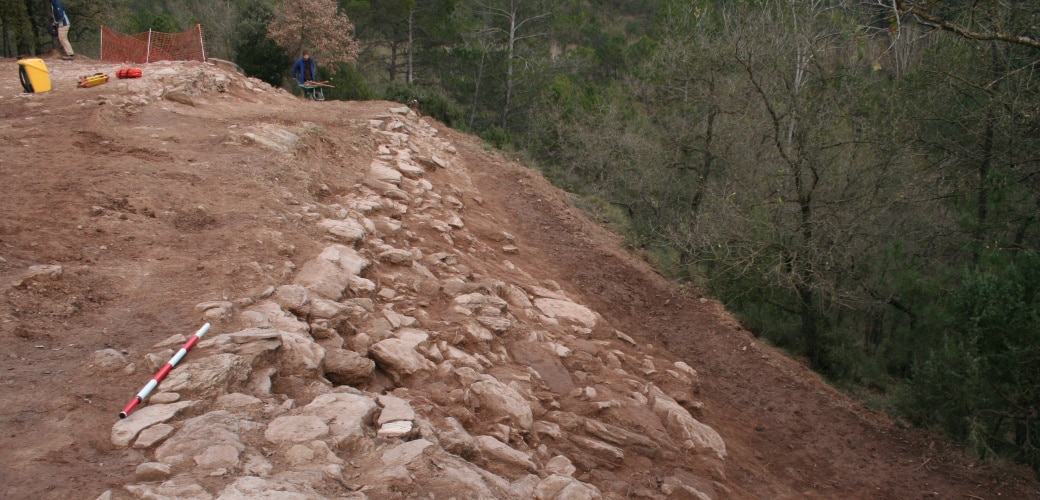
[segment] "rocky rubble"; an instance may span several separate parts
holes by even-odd
[[[480,208],[464,201],[459,186],[469,186],[466,172],[452,164],[456,150],[429,122],[403,106],[367,120],[376,144],[369,165],[342,165],[366,172],[353,191],[328,204],[298,203],[299,217],[325,234],[324,251],[288,265],[285,280],[254,296],[203,302],[196,307],[200,321],[214,322],[214,332],[196,347],[141,408],[112,426],[112,443],[141,451],[146,457],[125,489],[107,491],[101,498],[479,498],[589,499],[594,498],[724,498],[726,446],[718,433],[698,420],[697,371],[649,345],[641,345],[552,282],[538,281],[508,258],[524,249],[509,233],[488,242],[468,230],[467,219],[481,217]],[[242,144],[288,155],[313,131],[305,124],[296,130],[269,124],[249,131],[253,139]],[[174,335],[141,358],[120,361],[157,369],[186,338]],[[119,356],[99,352],[105,363],[119,365]]]

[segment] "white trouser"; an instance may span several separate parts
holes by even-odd
[[[66,25],[58,27],[58,38],[66,55],[74,55],[74,53],[68,38],[69,25]]]

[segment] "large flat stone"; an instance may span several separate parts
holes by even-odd
[[[425,449],[433,445],[433,443],[424,439],[413,440],[399,445],[384,452],[381,458],[383,463],[389,468],[396,466],[403,466],[408,464],[417,457],[421,455]]]
[[[228,389],[244,382],[248,377],[251,367],[245,358],[232,353],[223,353],[205,357],[188,362],[174,370],[167,378],[163,385],[163,391],[173,391],[192,394],[199,396],[208,397],[226,394]]]
[[[305,263],[293,281],[294,284],[303,286],[318,296],[337,301],[341,298],[348,286],[351,273],[345,270],[338,264],[323,258],[316,258]]]
[[[184,409],[195,406],[199,401],[183,401],[178,403],[168,404],[150,405],[139,408],[124,419],[119,420],[112,426],[111,439],[116,446],[128,446],[141,431],[153,425],[166,422],[173,418]]]
[[[590,484],[584,483],[568,476],[553,474],[540,481],[536,487],[534,493],[534,498],[541,500],[555,500],[559,499],[574,500],[590,500],[599,499],[603,497],[599,489]]]
[[[667,429],[674,437],[677,443],[681,443],[682,447],[697,452],[712,452],[718,459],[725,459],[727,455],[725,443],[719,434],[713,429],[697,420],[684,408],[674,400],[657,391],[654,397],[652,408],[662,421]]]
[[[293,332],[281,332],[282,344],[279,354],[278,363],[281,374],[288,375],[313,376],[318,375],[326,353],[325,348],[315,342],[311,336],[305,334]]]
[[[530,405],[522,395],[513,388],[494,379],[486,379],[473,383],[470,387],[473,392],[477,394],[482,404],[486,406],[491,415],[510,417],[515,425],[525,430],[530,430],[533,424],[533,414]]]
[[[354,248],[339,244],[334,244],[325,248],[319,256],[319,259],[325,260],[334,263],[342,269],[346,271],[350,276],[358,276],[371,265],[370,261],[362,256]]]
[[[390,338],[376,343],[369,348],[369,353],[376,361],[379,366],[393,377],[398,378],[413,374],[419,371],[433,368],[432,363],[416,351],[411,343],[400,339]]]
[[[539,298],[534,300],[535,307],[545,315],[551,318],[559,320],[566,320],[590,328],[594,327],[598,320],[596,313],[584,306],[570,301],[547,298]]]
[[[383,408],[378,420],[378,424],[381,425],[396,421],[413,421],[415,418],[415,412],[407,401],[392,395],[387,394],[378,396],[378,400]]]
[[[175,429],[172,425],[161,423],[152,426],[140,432],[138,437],[132,446],[135,448],[148,448],[159,443],[171,435]]]
[[[213,500],[213,495],[209,493],[192,478],[187,476],[178,476],[157,485],[141,484],[134,484],[126,485],[125,488],[134,498],[164,500]]]
[[[209,448],[216,445],[230,445],[241,453],[246,448],[240,439],[239,432],[259,430],[260,424],[249,420],[241,414],[229,412],[225,410],[216,410],[185,421],[177,432],[156,449],[155,457],[158,461],[172,465],[177,464],[192,466],[191,457],[202,455]]]
[[[300,416],[287,416],[279,417],[271,422],[264,434],[265,438],[269,441],[276,444],[308,442],[329,434],[329,427],[321,418],[311,415],[302,415]]]
[[[371,379],[375,366],[374,361],[353,351],[341,349],[332,349],[327,351],[324,361],[324,370],[326,378],[335,384],[356,386]]]
[[[341,220],[325,219],[319,225],[338,238],[342,241],[353,244],[364,239],[366,235],[366,231],[362,225],[356,221],[351,219]]]
[[[478,436],[476,440],[479,447],[486,457],[494,461],[522,468],[528,471],[536,471],[536,466],[527,454],[515,449],[493,437],[489,436]]]
[[[346,393],[332,393],[320,395],[302,409],[303,414],[316,416],[329,425],[330,431],[334,439],[338,441],[345,441],[355,437],[363,436],[366,428],[372,422],[372,418],[378,407],[375,401],[371,397]]]

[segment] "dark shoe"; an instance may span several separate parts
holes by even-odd
[[[64,55],[63,57],[62,55],[62,60],[67,60],[65,61],[73,60],[75,59],[75,55]]]

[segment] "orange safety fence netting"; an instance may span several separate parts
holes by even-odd
[[[125,35],[101,25],[101,60],[105,62],[124,63],[146,63],[164,60],[191,60],[202,61],[206,60],[201,23],[186,32],[171,34],[151,31],[130,35]]]

